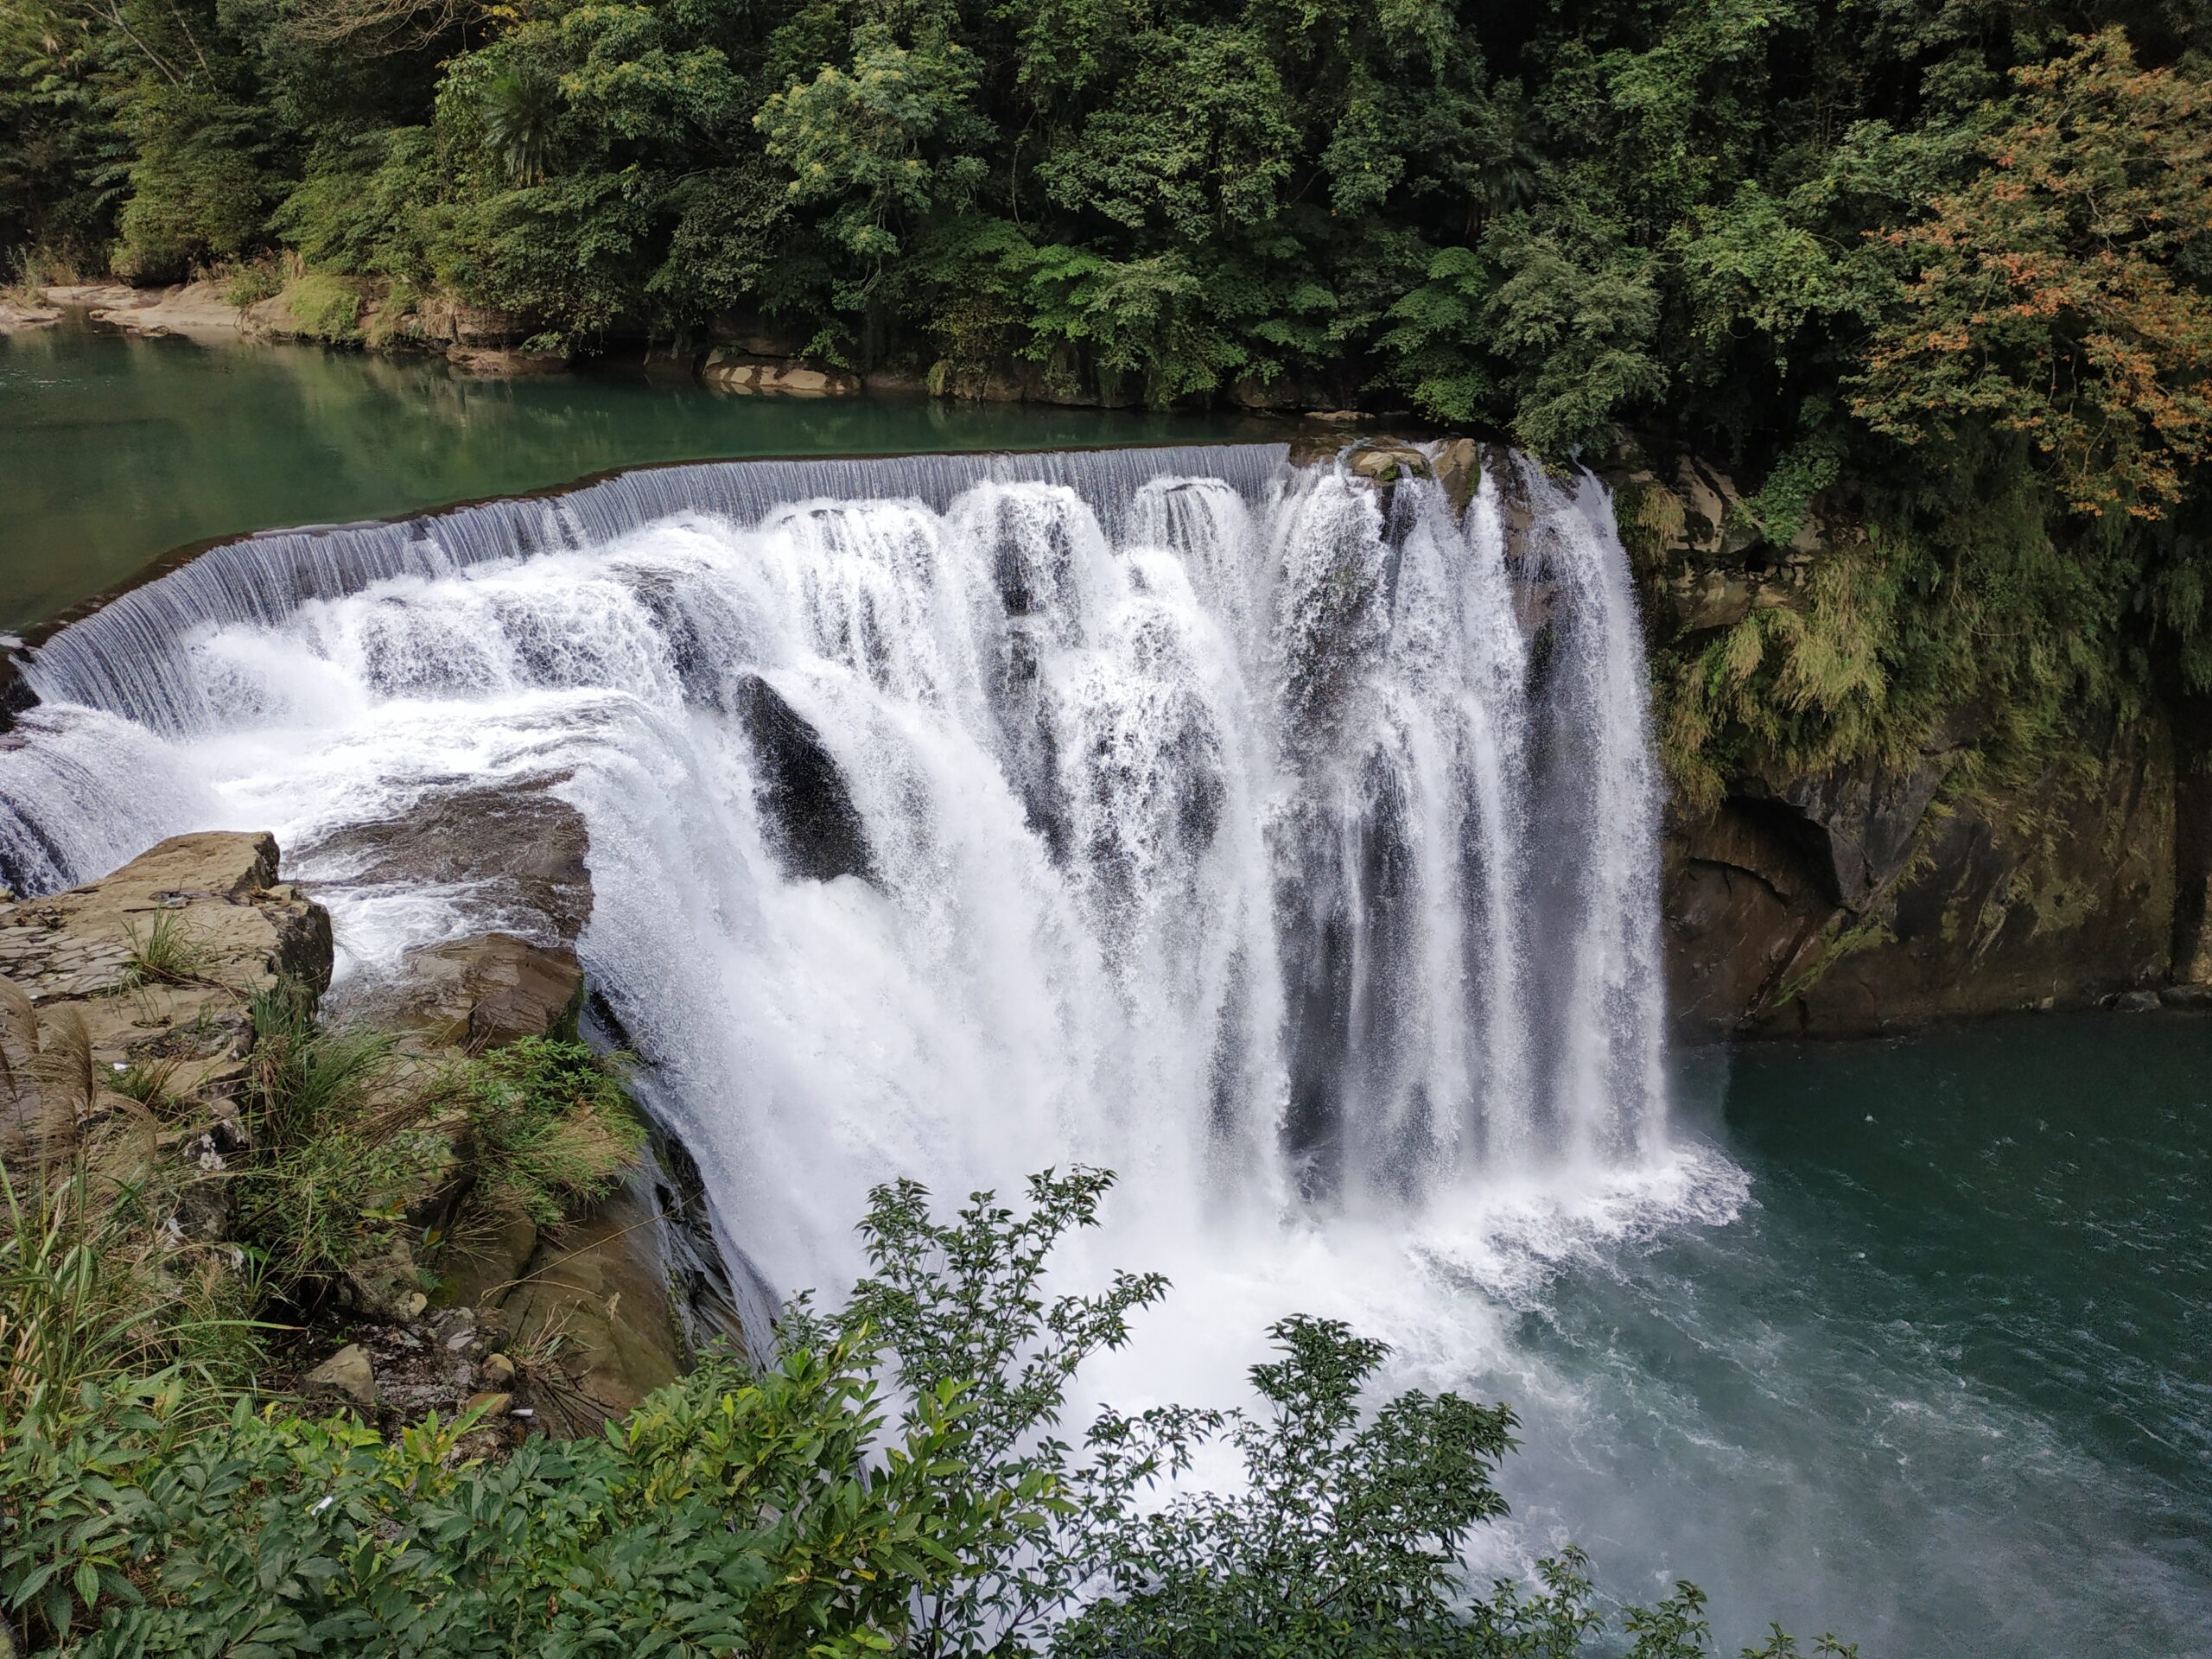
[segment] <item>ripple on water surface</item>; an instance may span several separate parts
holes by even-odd
[[[1679,1573],[1711,1591],[1723,1638],[1749,1641],[1770,1613],[1801,1634],[1833,1627],[1874,1656],[2212,1653],[2212,1021],[2101,1016],[2025,1020],[1894,1043],[1739,1051],[1731,1068],[1696,1064],[1681,1090],[1749,1182],[1745,1202],[1719,1225],[1711,1214],[1559,1254],[1540,1290],[1511,1272],[1481,1293],[1512,1313],[1510,1357],[1476,1380],[1521,1405],[1529,1446],[1505,1471],[1520,1544],[1532,1554],[1567,1535],[1589,1548],[1615,1592],[1655,1594]]]

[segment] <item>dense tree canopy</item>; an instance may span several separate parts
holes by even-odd
[[[1786,546],[1819,497],[1876,531],[1823,571],[1813,605],[1750,620],[1662,668],[1681,771],[1696,788],[1745,756],[1783,750],[1802,761],[1924,731],[1938,706],[1980,696],[2047,723],[2063,699],[2160,680],[2202,689],[2202,477],[2212,425],[2212,16],[2197,0],[0,0],[0,241],[17,261],[157,279],[272,259],[401,300],[436,293],[520,314],[550,346],[704,338],[718,324],[774,329],[833,363],[906,367],[955,393],[995,376],[1113,400],[1358,401],[1503,430],[1548,455],[1610,447],[1621,427],[1713,458],[1746,484],[1744,531]]]

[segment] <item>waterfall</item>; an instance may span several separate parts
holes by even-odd
[[[327,847],[347,825],[398,818],[460,787],[548,787],[585,815],[597,906],[582,945],[592,976],[655,1071],[654,1094],[701,1163],[725,1232],[783,1287],[839,1277],[868,1185],[903,1172],[956,1192],[1077,1160],[1119,1168],[1154,1242],[1224,1228],[1379,1224],[1493,1195],[1630,1181],[1665,1156],[1655,774],[1634,595],[1604,490],[1495,451],[1464,514],[1426,479],[1381,488],[1338,463],[1294,467],[1280,445],[1048,455],[697,465],[630,473],[551,499],[499,502],[409,521],[261,535],[213,550],[60,632],[26,666],[41,702],[0,746],[0,861],[30,891],[90,877],[164,834],[222,824],[276,830],[300,880],[343,875]],[[348,972],[486,922],[461,892],[372,906],[328,888]]]

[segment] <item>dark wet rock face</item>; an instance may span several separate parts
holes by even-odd
[[[1932,750],[1895,767],[1868,762],[1819,777],[1746,781],[1712,813],[1671,824],[1665,854],[1670,998],[1679,1028],[1692,1037],[1749,1033],[1839,1038],[1907,1029],[1938,1020],[2024,1008],[2085,1006],[2160,985],[2186,965],[2176,958],[2177,780],[2171,742],[2163,725],[2109,719],[2083,741],[2096,760],[2086,779],[2052,770],[2018,785],[1971,793],[1958,786],[1956,750]]]
[[[756,796],[771,843],[788,872],[796,878],[827,881],[846,874],[873,880],[874,865],[864,828],[845,778],[816,729],[766,679],[748,674],[737,685],[736,709],[753,749],[756,770]]]
[[[1955,707],[1918,751],[1803,772],[1746,764],[1711,811],[1672,813],[1663,845],[1670,1008],[1681,1035],[1857,1036],[2014,1009],[2087,1007],[2153,992],[2168,1006],[2193,1006],[2212,972],[2212,767],[2201,760],[2212,710],[2184,699],[2127,713],[2087,706],[2048,746],[2038,775],[1997,778],[1979,740],[1990,710]],[[1601,462],[1653,645],[1695,654],[1761,610],[1806,610],[1815,566],[1867,533],[1844,519],[1803,514],[1784,542],[1768,533],[1733,480],[1695,456],[1656,454],[1630,442]],[[1509,535],[1519,535],[1510,491],[1505,504]]]

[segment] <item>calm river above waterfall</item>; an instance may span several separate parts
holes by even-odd
[[[457,373],[435,358],[391,358],[297,346],[131,338],[67,326],[0,338],[0,629],[24,627],[124,580],[174,548],[250,531],[380,517],[551,486],[612,467],[731,456],[912,453],[997,448],[1097,447],[1246,436],[1277,429],[1256,419],[881,398],[762,399],[713,393],[694,384],[615,373],[486,379]]]
[[[759,486],[782,504],[755,524],[701,497],[608,527],[579,511],[541,556],[403,570],[276,619],[243,605],[142,636],[168,655],[124,677],[97,631],[65,671],[101,712],[42,710],[0,768],[0,791],[71,878],[76,848],[207,825],[274,830],[292,854],[353,812],[404,810],[457,775],[500,783],[548,771],[591,821],[599,905],[582,954],[668,1082],[735,1241],[778,1282],[838,1263],[855,1182],[912,1170],[944,1189],[1071,1157],[1111,1156],[1130,1175],[1100,1251],[1170,1273],[1177,1290],[1094,1384],[1122,1404],[1223,1402],[1269,1319],[1293,1308],[1347,1319],[1395,1344],[1393,1381],[1512,1402],[1526,1446],[1503,1472],[1515,1515],[1479,1548],[1484,1569],[1511,1573],[1573,1540],[1612,1595],[1648,1601],[1681,1576],[1705,1586],[1724,1640],[1834,1629],[1872,1658],[2212,1653],[2212,1019],[2057,1015],[1864,1045],[1676,1052],[1667,1088],[1643,1072],[1642,1028],[1600,1041],[1559,1008],[1612,1010],[1649,985],[1593,981],[1648,948],[1656,895],[1614,890],[1650,851],[1609,845],[1652,802],[1618,798],[1605,740],[1641,750],[1640,697],[1604,671],[1636,658],[1626,580],[1601,496],[1528,486],[1557,529],[1554,582],[1586,610],[1589,667],[1503,677],[1538,762],[1503,743],[1497,809],[1455,772],[1435,800],[1417,741],[1393,785],[1409,865],[1431,837],[1490,868],[1527,840],[1570,870],[1465,906],[1441,963],[1406,945],[1400,992],[1465,995],[1495,1023],[1406,1018],[1317,1058],[1275,1038],[1302,981],[1267,1001],[1257,961],[1304,949],[1252,780],[1296,749],[1303,705],[1255,712],[1238,677],[1265,623],[1247,568],[1269,556],[1297,575],[1302,547],[1383,546],[1380,518],[1351,495],[1285,481],[1278,452],[1178,452],[1169,478],[1125,460],[932,473],[928,509],[873,485],[808,496],[800,468]],[[0,619],[26,624],[110,585],[175,544],[252,528],[391,514],[658,459],[1105,446],[1251,436],[1249,423],[984,406],[748,401],[624,381],[465,382],[424,364],[54,334],[0,342]],[[1067,704],[1101,753],[1096,823],[1080,793],[1046,803],[1082,830],[1046,855],[982,733],[1001,716],[958,652],[977,596],[928,588],[934,569],[984,547],[1096,563],[1022,592],[1023,620],[1059,607]],[[716,684],[741,645],[850,769],[874,868],[798,882],[768,870]],[[1211,1063],[1215,1120],[1304,1135],[1294,1149],[1258,1135],[1235,1205],[1185,1203],[1224,1177],[1177,1142],[1181,1076]],[[1463,603],[1391,683],[1412,709],[1448,666],[1458,689],[1494,667]],[[442,925],[435,905],[370,915],[333,898],[357,965]],[[1463,1147],[1426,1116],[1455,1065],[1496,1084],[1489,1114]],[[1445,582],[1484,545],[1450,540],[1431,505],[1401,538]],[[847,600],[873,682],[804,626]],[[32,798],[66,765],[75,779],[111,770],[135,792]],[[65,823],[90,798],[128,800],[122,825]],[[1198,638],[1218,652],[1173,679],[1159,665]],[[1115,1006],[1070,1058],[1085,1000]],[[1590,821],[1586,837],[1551,834],[1562,798]],[[1495,730],[1474,719],[1453,739],[1480,760]],[[1445,1148],[1408,1169],[1402,1148],[1427,1135]],[[1104,1099],[1127,1122],[1083,1121]]]

